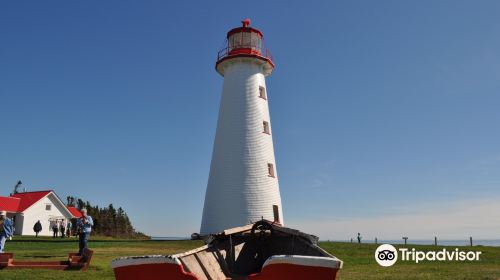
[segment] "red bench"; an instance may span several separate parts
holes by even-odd
[[[68,259],[70,267],[75,269],[78,268],[85,270],[89,267],[90,263],[93,253],[93,251],[89,249],[85,249],[82,256],[81,256],[76,253],[69,253]]]
[[[13,255],[13,253],[0,253],[0,268],[2,268],[6,267],[12,263]]]
[[[83,256],[80,256],[76,253],[70,253],[67,261],[49,261],[45,262],[33,261],[14,261],[14,253],[0,253],[0,269],[16,269],[29,268],[38,269],[36,268],[44,269],[67,270],[86,270],[89,266],[94,251],[87,249],[84,252]]]

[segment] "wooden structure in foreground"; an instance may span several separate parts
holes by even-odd
[[[254,224],[226,230],[219,234],[206,236],[205,241],[206,245],[190,251],[170,256],[146,256],[121,258],[112,262],[116,280],[133,280],[137,279],[154,280],[166,279],[173,280],[278,280],[282,279],[293,280],[332,280],[336,278],[337,271],[341,268],[343,262],[317,246],[317,237],[275,224],[263,220]]]
[[[47,261],[43,262],[37,261],[18,261],[14,260],[14,253],[0,253],[0,269],[43,269],[66,270],[86,270],[89,266],[94,251],[87,249],[84,252],[83,256],[80,256],[76,253],[69,253],[68,260],[60,261]]]

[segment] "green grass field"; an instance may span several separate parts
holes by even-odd
[[[344,261],[344,268],[340,271],[339,279],[477,279],[500,279],[500,248],[475,246],[473,250],[483,251],[480,262],[425,262],[417,264],[406,262],[398,262],[394,266],[387,268],[380,267],[374,259],[375,244],[359,244],[328,242],[320,242],[322,247]],[[82,279],[114,279],[113,273],[109,265],[112,259],[122,256],[153,254],[173,254],[194,248],[203,244],[198,241],[154,241],[114,240],[99,238],[91,241],[90,246],[95,252],[90,269],[86,271],[17,270],[6,270],[0,271],[0,279],[18,279],[22,280],[29,279],[69,279],[73,280]],[[16,241],[7,243],[7,251],[15,253],[15,259],[48,260],[62,260],[66,258],[68,252],[74,251],[77,246],[76,241],[60,240],[54,241],[48,238],[30,241],[34,238],[16,238]],[[439,246],[415,246],[408,246],[420,250],[436,250],[444,247]],[[467,250],[472,247],[458,247]],[[453,250],[457,247],[446,247]]]

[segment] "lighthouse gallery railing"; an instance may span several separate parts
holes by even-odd
[[[218,51],[217,57],[217,61],[218,61],[226,57],[241,54],[251,54],[260,56],[268,59],[273,60],[272,55],[268,49],[266,48],[258,47],[250,45],[241,45],[237,46],[231,47],[226,47]]]

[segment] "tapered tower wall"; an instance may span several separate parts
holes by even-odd
[[[220,232],[225,229],[245,225],[263,218],[272,221],[278,221],[283,224],[282,210],[272,135],[272,129],[269,111],[269,93],[266,87],[265,76],[270,74],[270,66],[269,62],[260,58],[242,56],[238,55],[225,60],[216,67],[224,78],[217,128],[206,194],[200,233],[205,234]]]

